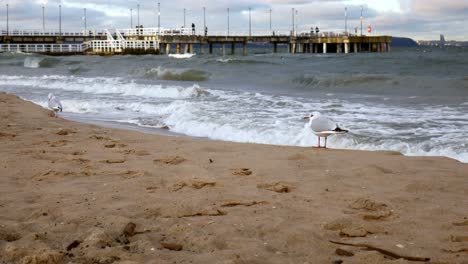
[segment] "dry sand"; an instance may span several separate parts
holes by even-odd
[[[398,257],[430,258],[430,263],[468,263],[468,165],[447,158],[405,157],[395,152],[369,152],[243,144],[143,134],[138,132],[105,128],[50,117],[48,111],[10,95],[0,93],[0,263],[301,263],[406,263],[410,261]],[[349,243],[356,246],[334,244],[330,241]]]

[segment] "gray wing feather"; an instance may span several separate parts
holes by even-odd
[[[58,111],[62,111],[62,105],[60,101],[59,101],[55,96],[51,98],[48,102],[48,107],[53,110]]]

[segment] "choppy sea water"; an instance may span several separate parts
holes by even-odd
[[[375,54],[348,54],[307,55],[270,54],[271,49],[257,49],[255,54],[245,56],[200,55],[189,59],[177,59],[164,56],[118,56],[110,57],[88,56],[53,57],[28,54],[0,54],[0,90],[12,93],[45,107],[48,93],[52,92],[62,100],[65,118],[90,121],[113,122],[157,129],[167,125],[175,133],[228,141],[300,146],[314,146],[317,138],[304,126],[303,115],[318,110],[352,132],[348,134],[329,138],[329,147],[343,149],[376,150],[392,150],[413,156],[445,156],[468,163],[468,50],[464,49],[395,49],[391,53]]]

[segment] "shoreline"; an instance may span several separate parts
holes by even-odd
[[[410,263],[403,258],[431,259],[431,263],[466,263],[468,256],[468,164],[442,157],[408,157],[395,152],[305,148],[228,142],[180,136],[167,136],[99,126],[51,117],[48,111],[30,102],[23,101],[16,96],[0,93],[0,175],[0,262],[15,263],[183,263],[334,263]]]

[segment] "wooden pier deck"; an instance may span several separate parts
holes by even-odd
[[[162,32],[158,30],[145,28],[144,30],[134,29],[117,30],[111,34],[108,30],[102,33],[76,33],[46,34],[38,32],[17,32],[13,34],[0,34],[0,51],[10,51],[13,45],[17,51],[30,52],[49,53],[43,49],[38,49],[36,45],[64,45],[71,44],[82,45],[82,49],[78,53],[107,55],[122,54],[169,54],[173,53],[178,54],[185,53],[214,54],[214,46],[221,46],[222,55],[236,54],[236,48],[241,47],[243,55],[247,55],[250,43],[267,43],[271,45],[273,54],[279,51],[278,45],[287,45],[287,52],[295,54],[308,53],[348,53],[371,52],[389,52],[392,39],[390,36],[353,36],[332,34],[328,33],[316,34],[301,33],[303,34],[277,35],[273,34],[249,36],[237,35],[207,35],[193,34],[187,30],[183,31],[174,30]],[[68,53],[70,49],[54,49],[54,55]],[[77,54],[77,49],[73,49],[73,54]],[[122,44],[126,42],[131,43],[128,45]]]

